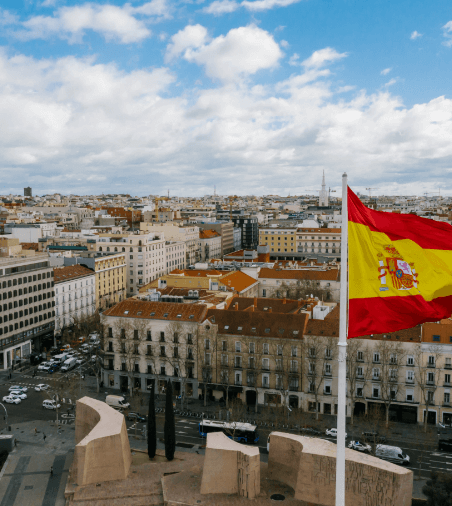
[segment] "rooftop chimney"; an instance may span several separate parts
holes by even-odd
[[[269,313],[272,313],[272,307],[269,307],[268,310]]]

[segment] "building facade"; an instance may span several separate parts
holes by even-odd
[[[186,263],[186,249],[185,242],[181,241],[165,241],[166,270],[165,275],[175,269],[185,269]]]
[[[65,328],[70,327],[75,323],[93,315],[96,311],[95,276],[95,272],[82,265],[73,265],[54,269],[55,289],[55,335],[61,335]]]
[[[55,319],[54,282],[53,271],[47,254],[38,254],[25,258],[0,258],[0,281],[1,285],[0,318],[0,370],[6,370],[30,355],[32,351],[40,352],[42,348],[42,339],[49,334],[53,335]]]

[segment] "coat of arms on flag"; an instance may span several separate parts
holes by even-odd
[[[413,288],[417,288],[417,274],[414,268],[414,263],[409,263],[404,260],[401,255],[394,246],[391,244],[384,247],[386,257],[381,253],[378,254],[379,260],[379,277],[382,287],[379,291],[383,291],[386,286],[387,288],[387,276],[389,276],[395,289],[400,290],[409,290]]]

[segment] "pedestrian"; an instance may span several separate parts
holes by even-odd
[[[43,432],[43,439],[45,443],[46,437],[46,436]]]
[[[37,429],[35,426],[34,432],[35,430],[35,436],[37,433]]]
[[[51,466],[50,471],[50,475],[52,478],[53,474],[53,466]]]

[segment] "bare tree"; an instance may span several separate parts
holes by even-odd
[[[208,384],[212,382],[214,369],[216,373],[216,369],[213,365],[217,363],[218,337],[218,326],[210,324],[198,328],[197,335],[197,349],[198,365],[204,388],[204,406],[207,406],[207,394]]]
[[[171,343],[168,351],[163,359],[165,363],[171,367],[173,371],[173,376],[179,379],[180,385],[181,407],[183,406],[184,394],[185,390],[184,388],[187,376],[187,360],[189,345],[187,342],[188,331],[181,322],[171,321],[167,326],[165,332],[167,336],[167,342]]]
[[[298,280],[295,282],[291,283],[283,281],[278,287],[271,288],[267,297],[280,299],[282,298],[286,298],[294,300],[305,299],[312,297],[317,297],[319,300],[328,301],[332,300],[332,294],[329,288],[320,286],[318,282],[310,280]]]
[[[370,364],[371,360],[371,353],[368,344],[364,341],[357,339],[350,339],[347,348],[347,356],[346,360],[347,368],[347,394],[350,400],[351,413],[350,416],[351,425],[354,425],[354,413],[356,400],[363,398],[364,389],[371,373],[371,368]]]
[[[379,340],[373,352],[372,363],[373,361],[372,380],[380,382],[380,395],[385,407],[385,413],[386,427],[389,427],[389,416],[390,406],[398,400],[400,382],[399,377],[400,369],[404,354],[404,350],[400,342],[396,342],[388,340]]]
[[[430,405],[434,404],[434,396],[439,384],[441,370],[438,366],[438,362],[442,355],[438,346],[432,345],[424,349],[422,344],[417,344],[414,350],[414,374],[416,382],[421,392],[423,401],[425,405],[424,424],[424,432],[427,432],[428,414]]]
[[[260,339],[255,336],[251,336],[249,337],[245,337],[243,345],[248,353],[247,362],[244,366],[246,369],[246,382],[247,386],[253,388],[255,395],[255,413],[258,413],[258,390],[262,385],[262,359],[264,355],[264,343],[262,343]]]
[[[301,356],[305,357],[304,361],[303,374],[306,378],[308,386],[308,392],[315,398],[315,406],[316,418],[318,421],[318,401],[321,390],[325,385],[325,380],[332,378],[333,363],[337,360],[337,339],[330,337],[323,338],[311,336],[305,336],[302,347],[303,351]],[[325,388],[322,394],[331,395],[331,390]]]
[[[224,390],[225,396],[225,402],[226,408],[229,408],[229,388],[231,385],[234,377],[233,360],[233,355],[230,355],[230,351],[227,346],[230,345],[227,340],[222,340],[220,345],[220,339],[218,343],[219,349],[218,353],[219,357],[219,363],[217,363],[217,367],[219,370],[219,374],[218,379]]]

